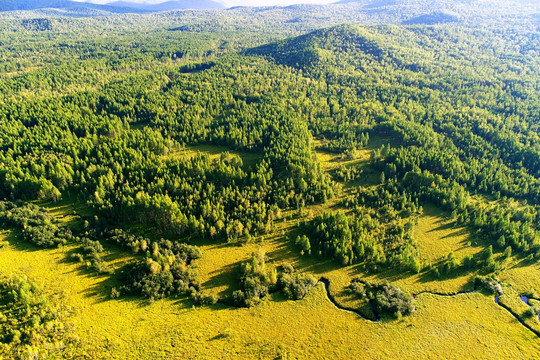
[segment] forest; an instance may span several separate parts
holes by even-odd
[[[230,291],[224,295],[207,291],[197,265],[205,256],[202,245],[245,246],[278,236],[293,248],[296,256],[377,275],[391,269],[445,281],[466,272],[479,277],[473,286],[498,295],[498,280],[513,258],[532,265],[540,261],[540,39],[535,23],[509,21],[505,26],[490,26],[490,18],[473,19],[444,13],[418,14],[418,7],[408,7],[399,15],[359,21],[366,13],[349,11],[359,4],[329,6],[351,24],[339,24],[337,15],[318,22],[315,8],[272,8],[257,13],[253,8],[78,18],[29,11],[25,17],[2,15],[0,29],[0,229],[11,231],[24,242],[43,249],[70,248],[69,261],[85,267],[85,271],[112,279],[115,285],[107,289],[110,299],[146,298],[151,301],[186,296],[196,305],[252,308],[277,295],[300,302],[321,280],[289,263],[277,264],[262,248],[236,265]],[[61,322],[68,311],[54,311],[58,300],[44,300],[38,286],[21,277],[0,278],[0,307],[13,309],[0,318],[1,356],[48,355],[50,342],[61,341],[74,347],[78,343],[61,330],[45,333],[39,342],[31,335],[49,322]],[[450,252],[437,262],[424,258],[414,233],[426,207],[437,207],[456,225],[467,229],[482,251],[459,257]],[[396,319],[415,313],[414,296],[387,281],[370,282],[354,276],[347,286],[352,297],[369,302],[376,317]],[[59,202],[77,203],[85,209],[66,223],[46,209]],[[32,314],[13,310],[28,303],[44,320],[33,317],[34,326],[11,330],[5,316],[18,316],[26,325]],[[108,263],[110,248],[131,256],[119,270]],[[335,156],[343,163],[329,170],[320,155]],[[222,149],[216,154],[193,149]],[[282,230],[291,221],[292,231]]]

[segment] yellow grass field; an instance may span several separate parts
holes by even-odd
[[[414,229],[414,239],[418,245],[421,257],[425,261],[434,263],[446,257],[452,251],[458,260],[467,255],[473,255],[483,250],[483,247],[471,245],[470,232],[466,227],[460,226],[455,226],[455,222],[448,218],[446,214],[432,205],[424,205],[424,214],[419,217],[418,224]]]
[[[521,261],[516,261],[507,265],[507,269],[500,275],[500,280],[506,283],[512,284],[515,289],[520,293],[529,292],[535,292],[539,298],[540,296],[540,264],[536,263],[532,264]]]
[[[222,153],[227,152],[232,156],[237,156],[241,158],[243,165],[247,167],[256,165],[257,162],[261,160],[263,154],[254,152],[239,151],[233,150],[226,146],[210,145],[200,144],[202,145],[194,145],[186,146],[176,149],[164,156],[168,157],[191,158],[198,154],[208,154],[211,159],[219,159]]]
[[[184,299],[161,300],[150,304],[145,300],[130,298],[109,301],[107,294],[113,284],[105,277],[89,274],[78,264],[66,262],[66,252],[70,249],[38,250],[21,242],[4,232],[11,244],[0,250],[0,272],[25,274],[51,291],[64,293],[65,302],[76,309],[73,320],[84,352],[88,358],[109,359],[216,359],[265,359],[269,358],[298,359],[392,358],[399,357],[409,358],[536,358],[540,357],[540,340],[516,321],[508,312],[495,304],[492,298],[477,293],[447,297],[424,294],[417,297],[417,311],[411,316],[395,322],[369,322],[350,312],[339,310],[328,299],[321,283],[305,299],[296,302],[285,300],[278,293],[253,309],[234,309],[219,305],[211,307],[193,307],[191,301]],[[204,290],[211,290],[215,269],[224,268],[243,260],[257,244],[241,247],[218,247],[212,253],[212,245],[203,246],[204,256],[200,266]],[[332,264],[322,264],[318,269],[313,265],[313,272],[326,270],[325,275],[337,283],[340,272],[349,273],[351,269],[332,269]],[[277,243],[267,249],[271,257],[276,258],[280,250]],[[218,255],[231,254],[213,268],[207,263],[217,261]],[[309,267],[310,260],[300,259],[297,265]]]
[[[503,304],[507,306],[516,314],[521,317],[524,322],[532,328],[539,332],[540,332],[540,323],[537,316],[528,317],[524,316],[525,312],[531,307],[519,298],[521,294],[511,285],[509,285],[504,287],[504,294],[500,296],[499,301]]]

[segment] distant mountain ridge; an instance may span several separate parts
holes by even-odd
[[[135,3],[127,1],[119,1],[108,3],[109,7],[110,6],[125,8],[132,8],[154,12],[155,11],[164,11],[180,9],[195,9],[199,10],[204,9],[224,9],[225,6],[215,1],[209,0],[174,0],[156,4]]]
[[[260,31],[262,24],[270,24],[286,29],[303,32],[323,27],[346,23],[355,24],[387,24],[421,26],[445,25],[452,26],[476,26],[484,28],[497,28],[501,26],[512,26],[534,30],[540,29],[540,1],[536,0],[343,0],[325,5],[309,4],[255,7],[245,6],[226,8],[217,0],[172,0],[157,4],[138,4],[130,0],[118,0],[104,5],[66,0],[0,0],[0,11],[26,10],[25,17],[39,18],[54,17],[82,17],[105,16],[124,13],[151,14],[158,12],[169,12],[165,17],[161,14],[148,16],[144,21],[158,21],[171,30],[192,31],[223,31],[248,28],[254,31]],[[185,9],[201,10],[214,9],[216,10],[197,14],[181,11]],[[166,22],[169,16],[183,19],[172,26]]]
[[[96,4],[84,2],[79,2],[68,0],[27,0],[23,1],[17,0],[2,0],[0,3],[0,12],[10,11],[31,10],[37,10],[50,8],[68,10],[77,10],[84,11],[85,9],[100,10],[113,13],[144,13],[184,9],[221,9],[226,8],[222,4],[212,0],[174,0],[156,4],[144,4],[125,1],[119,1],[106,4]]]
[[[28,10],[33,10],[43,8],[64,8],[80,4],[78,3],[67,0],[28,0],[24,1],[16,0],[4,0],[0,2],[0,11],[5,11]]]

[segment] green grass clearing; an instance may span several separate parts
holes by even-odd
[[[165,156],[175,158],[190,158],[195,156],[200,153],[203,154],[208,154],[212,160],[219,159],[223,153],[228,153],[232,156],[238,156],[242,161],[244,167],[254,167],[262,158],[262,153],[233,150],[226,146],[203,144],[199,145],[186,145],[178,149],[174,149]]]

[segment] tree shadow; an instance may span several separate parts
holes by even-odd
[[[343,266],[333,260],[327,259],[319,259],[312,255],[305,254],[302,256],[299,249],[292,244],[291,235],[293,239],[297,232],[291,231],[285,240],[281,241],[279,245],[272,251],[267,253],[270,261],[278,263],[290,263],[293,267],[319,275],[331,271],[343,268]]]
[[[422,283],[436,283],[459,278],[468,277],[472,279],[474,275],[478,273],[478,269],[459,268],[452,270],[448,273],[437,276],[429,270],[421,272],[418,277],[418,281]],[[469,280],[459,291],[460,292],[472,290],[474,288],[474,284]],[[436,268],[445,263],[441,261],[433,265],[435,269]]]
[[[443,231],[451,229],[455,227],[455,223],[453,222],[447,222],[441,219],[435,223],[439,225],[439,226],[433,228],[427,231],[428,233],[432,232]],[[446,235],[445,237],[449,237],[451,234],[450,235]]]
[[[20,231],[16,229],[2,229],[8,231],[8,235],[5,237],[3,241],[8,242],[10,246],[12,246],[15,250],[19,251],[32,252],[39,251],[55,249],[53,248],[44,248],[27,241],[22,240]]]
[[[522,253],[518,253],[520,254],[515,255],[517,262],[513,264],[510,268],[511,269],[523,268],[525,267],[536,266],[536,267],[540,266],[538,262],[537,261],[533,259],[533,260],[527,258],[529,255]]]
[[[229,296],[236,290],[240,290],[239,283],[239,276],[240,268],[242,261],[238,261],[220,268],[211,272],[208,280],[201,284],[202,290],[207,290],[215,288],[226,287],[225,290],[220,291],[217,295],[221,297],[225,297]]]
[[[461,228],[442,237],[442,239],[452,238],[453,237],[466,236],[470,237],[471,236],[471,232],[466,228]]]

